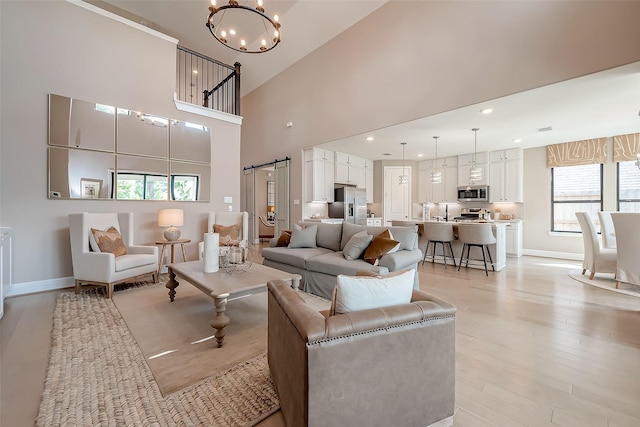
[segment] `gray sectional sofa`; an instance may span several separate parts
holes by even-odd
[[[306,226],[317,225],[316,247],[293,248],[285,247],[275,247],[277,236],[269,242],[271,247],[262,249],[263,264],[270,267],[302,276],[301,289],[324,298],[330,299],[336,282],[336,276],[340,274],[353,275],[360,271],[367,271],[379,274],[385,274],[390,272],[404,269],[417,268],[417,263],[422,260],[422,253],[418,246],[417,226],[410,226],[370,227],[348,223],[337,224],[302,222],[299,225]],[[389,253],[381,257],[377,266],[372,265],[362,259],[350,260],[345,259],[342,252],[346,244],[353,235],[363,230],[374,237],[386,230],[390,230],[394,240],[400,241],[400,248],[395,252]],[[414,288],[419,289],[418,273],[416,274]]]

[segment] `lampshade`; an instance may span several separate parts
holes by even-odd
[[[158,225],[162,227],[166,226],[167,228],[164,233],[164,238],[170,241],[177,240],[180,238],[181,232],[176,226],[183,226],[183,209],[163,209],[158,212]]]

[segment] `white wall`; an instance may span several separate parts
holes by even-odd
[[[68,230],[68,214],[74,212],[98,212],[131,211],[135,214],[135,242],[150,244],[162,237],[162,229],[157,226],[157,211],[168,206],[185,208],[185,222],[181,235],[196,243],[206,231],[207,211],[228,209],[221,198],[232,195],[234,211],[240,208],[240,125],[234,124],[176,110],[173,100],[175,88],[176,48],[175,43],[97,14],[73,3],[62,1],[1,1],[0,5],[2,66],[1,83],[1,130],[0,211],[1,225],[14,227],[14,284],[12,293],[68,284],[72,275]],[[212,179],[211,202],[184,203],[71,200],[47,200],[47,97],[49,93],[129,108],[157,115],[204,124],[212,128]],[[188,248],[192,260],[196,255],[195,243]]]
[[[636,22],[640,12],[640,2],[568,2],[558,1],[480,2],[392,1],[243,98],[242,165],[257,164],[275,158],[291,157],[291,200],[302,200],[302,148],[319,144],[580,76],[640,60],[640,27]],[[302,206],[291,204],[291,220],[301,220]],[[277,49],[286,49],[286,40]],[[288,122],[294,123],[290,129],[284,125]]]

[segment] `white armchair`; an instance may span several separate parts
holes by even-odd
[[[600,243],[597,238],[597,233],[591,218],[587,212],[575,212],[582,232],[584,247],[584,258],[582,274],[584,275],[588,269],[590,273],[589,279],[593,279],[596,272],[603,273],[616,273],[616,249],[601,248]]]
[[[616,289],[621,282],[640,285],[640,264],[638,261],[638,255],[640,252],[640,213],[634,212],[615,212],[611,214],[617,241]]]
[[[111,297],[114,285],[125,282],[151,274],[155,282],[158,263],[158,248],[154,246],[142,246],[133,244],[133,213],[76,213],[69,215],[70,238],[72,259],[76,294],[80,289],[82,284],[98,285],[106,287],[107,298]],[[117,257],[113,253],[92,251],[90,247],[90,238],[91,228],[105,230],[112,226],[120,232],[127,254]]]

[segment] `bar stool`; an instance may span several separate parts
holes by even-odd
[[[448,243],[450,254],[455,266],[457,265],[451,243],[455,238],[453,230],[453,226],[451,223],[439,222],[426,222],[424,225],[424,230],[426,238],[428,239],[422,263],[424,265],[431,243],[433,243],[432,262],[434,262],[436,254],[436,247],[439,242],[442,246],[445,269],[447,268],[447,258],[445,246],[445,243]]]
[[[468,268],[470,248],[473,246],[480,247],[482,251],[485,273],[488,276],[487,264],[485,254],[485,247],[488,254],[491,265],[493,271],[495,271],[490,251],[488,245],[492,244],[496,244],[497,241],[493,233],[491,224],[487,223],[480,223],[476,224],[460,224],[458,227],[458,240],[463,243],[464,243],[458,267],[459,272],[463,260],[465,248],[467,249],[466,262],[466,268]]]

